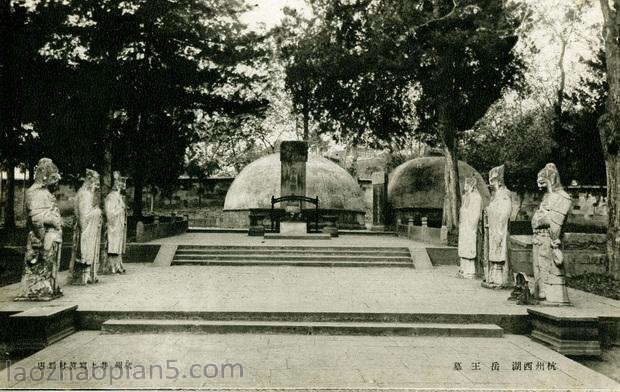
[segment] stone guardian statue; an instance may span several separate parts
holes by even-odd
[[[126,247],[127,223],[126,206],[123,195],[126,188],[126,183],[127,177],[122,177],[118,171],[113,173],[114,179],[114,184],[112,189],[105,199],[105,211],[107,220],[108,258],[112,274],[117,273],[124,273],[125,271],[122,260],[122,255],[125,253]]]
[[[101,227],[101,211],[98,206],[100,181],[100,176],[96,171],[87,169],[85,181],[77,193],[75,199],[74,210],[76,222],[74,227],[73,250],[70,267],[72,284],[81,285],[98,282],[98,277],[97,272],[99,259]]]
[[[27,226],[29,230],[26,246],[25,263],[19,294],[14,300],[19,301],[49,301],[62,295],[57,278],[60,261],[62,238],[62,220],[56,199],[53,193],[57,187],[61,177],[55,164],[48,158],[41,158],[35,168],[34,183],[26,192],[26,198]]]
[[[570,305],[565,279],[565,271],[561,249],[561,230],[566,217],[572,206],[572,199],[564,190],[560,180],[559,172],[553,163],[549,163],[538,173],[537,182],[539,188],[547,190],[544,197],[531,222],[534,234],[533,239],[533,266],[535,283],[534,292],[536,299],[543,300],[542,304],[553,305]]]
[[[488,229],[488,254],[487,258],[488,262],[485,280],[483,286],[489,288],[504,288],[510,286],[510,267],[507,260],[508,234],[508,224],[511,213],[512,207],[510,192],[506,187],[504,183],[504,165],[493,168],[489,173],[489,182],[492,192],[492,196],[489,204],[486,210]]]
[[[458,253],[460,260],[460,264],[459,275],[464,278],[473,279],[476,277],[476,271],[477,237],[478,224],[481,216],[482,202],[482,198],[477,188],[477,181],[475,177],[470,177],[465,180],[464,189],[460,211],[458,247]]]

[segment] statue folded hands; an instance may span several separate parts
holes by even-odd
[[[102,218],[100,209],[98,206],[99,174],[95,171],[87,169],[84,183],[77,193],[75,199],[74,210],[76,222],[74,227],[73,250],[70,267],[71,273],[71,283],[79,285],[98,282],[97,270],[99,258],[100,246],[101,224]]]

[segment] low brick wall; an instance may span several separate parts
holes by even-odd
[[[562,244],[565,266],[567,276],[577,276],[586,273],[606,273],[607,258],[605,246],[606,234],[584,233],[565,233]],[[509,258],[514,272],[523,272],[531,276],[533,275],[532,256],[532,236],[528,235],[512,235],[510,238]]]
[[[137,222],[136,227],[135,242],[140,243],[147,242],[161,238],[163,238],[181,234],[186,232],[188,228],[188,219],[185,217],[173,217],[165,220],[163,218],[157,219],[152,223]]]

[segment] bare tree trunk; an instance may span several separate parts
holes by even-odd
[[[609,0],[600,0],[602,10],[604,18],[603,33],[605,40],[607,78],[609,89],[605,113],[599,120],[599,131],[605,157],[607,175],[608,217],[607,249],[608,263],[608,272],[613,274],[616,278],[620,278],[620,153],[620,45],[619,41],[620,11],[620,0],[613,0],[614,8],[610,7]]]
[[[103,166],[101,171],[100,184],[100,192],[101,196],[100,201],[100,208],[102,212],[102,223],[100,245],[99,270],[100,274],[111,274],[111,267],[109,263],[108,256],[107,221],[107,216],[105,212],[105,199],[112,189],[112,160],[111,147],[108,142],[104,156]]]
[[[15,154],[17,150],[16,135],[16,111],[18,76],[15,52],[18,43],[15,33],[13,16],[12,2],[8,0],[0,0],[0,31],[3,41],[0,45],[0,57],[3,69],[0,75],[0,118],[1,152],[6,160],[7,179],[6,184],[6,199],[4,215],[4,227],[10,230],[15,229],[15,176],[14,171],[17,164]]]
[[[461,201],[458,166],[456,138],[454,132],[449,123],[443,118],[439,118],[439,133],[443,146],[443,151],[446,162],[444,174],[445,190],[444,214],[444,223],[448,230],[449,236],[456,239],[458,235],[459,217],[459,212]]]
[[[308,102],[307,97],[304,101],[303,110],[303,139],[304,141],[308,141],[309,135],[309,113]]]
[[[607,174],[608,215],[607,249],[608,263],[608,272],[614,275],[616,278],[620,278],[620,214],[618,208],[620,205],[620,157],[616,154],[610,155],[606,158]]]
[[[449,233],[453,233],[458,231],[459,219],[458,213],[459,211],[461,199],[458,169],[458,163],[456,157],[456,152],[453,148],[445,147],[444,145],[444,155],[446,159],[446,197],[449,202],[446,227],[447,226]]]
[[[14,212],[15,204],[15,165],[12,160],[8,160],[6,167],[7,172],[6,193],[5,216],[4,224],[6,229],[15,229],[16,225],[15,220],[15,210]]]
[[[133,209],[133,215],[136,219],[142,217],[143,201],[142,202],[144,182],[143,179],[143,174],[138,166],[134,177],[134,186]]]
[[[133,209],[133,217],[137,220],[142,217],[143,201],[144,176],[142,150],[138,148],[136,151],[136,155],[134,165],[134,186]],[[136,134],[139,139],[143,126],[142,122],[146,121],[146,117],[141,114],[138,114]]]
[[[28,166],[28,186],[31,186],[34,182],[34,173],[36,165],[36,163],[33,159],[29,159],[27,164]]]
[[[562,39],[560,53],[557,65],[559,73],[559,78],[558,89],[556,92],[556,100],[553,106],[553,112],[554,112],[552,128],[554,138],[558,143],[554,154],[555,163],[561,167],[559,168],[566,169],[566,162],[564,150],[561,142],[566,135],[564,135],[563,118],[563,105],[566,80],[566,72],[564,62],[566,52],[567,42],[566,40]]]
[[[4,214],[2,207],[4,199],[3,179],[3,174],[4,166],[0,165],[0,222],[2,222],[2,217]]]

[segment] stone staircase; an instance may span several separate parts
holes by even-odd
[[[98,329],[105,333],[177,333],[226,334],[278,334],[400,336],[484,337],[489,338],[502,338],[505,328],[497,324],[495,319],[484,318],[477,315],[470,317],[452,314],[362,313],[318,312],[185,312],[178,311],[162,312],[151,311],[139,312],[127,312],[119,311],[90,314],[87,310],[81,318],[85,327],[94,330]],[[505,322],[505,317],[496,319]],[[505,324],[510,329],[511,324]]]
[[[414,264],[410,250],[406,247],[323,247],[301,246],[211,246],[179,245],[176,250],[171,265],[207,265],[230,266],[316,266],[339,267],[389,267],[414,268]]]
[[[333,335],[400,336],[486,337],[499,338],[503,337],[503,328],[493,324],[464,324],[430,323],[380,322],[356,321],[352,322],[338,321],[239,320],[153,319],[111,319],[104,322],[101,327],[102,333],[177,333],[181,332],[219,334],[235,333],[274,334]]]

